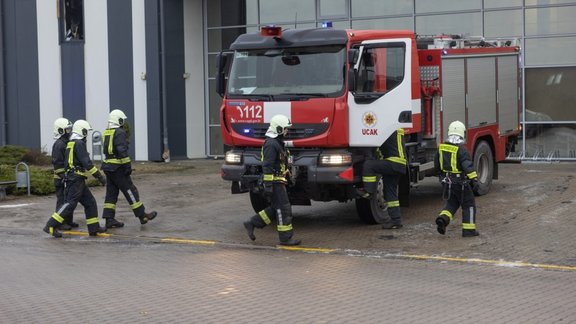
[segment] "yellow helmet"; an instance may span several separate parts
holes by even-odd
[[[466,129],[465,125],[461,122],[459,121],[454,121],[449,125],[448,132],[448,136],[452,135],[456,135],[462,138],[463,139],[465,139],[465,135]]]
[[[72,124],[68,119],[64,118],[59,118],[54,121],[54,125],[53,130],[54,138],[57,139],[61,137],[63,135],[71,132],[72,128]]]
[[[114,109],[109,113],[109,117],[108,121],[112,123],[114,123],[120,126],[123,126],[125,121],[127,118],[127,117],[122,110],[118,109]]]
[[[289,127],[293,126],[292,125],[289,118],[288,117],[284,115],[279,114],[274,116],[273,116],[270,121],[270,125],[266,135],[273,138],[277,137],[279,135],[285,135]]]
[[[73,124],[72,131],[72,132],[80,135],[85,138],[88,134],[88,132],[92,130],[92,128],[88,122],[84,120],[78,120]]]

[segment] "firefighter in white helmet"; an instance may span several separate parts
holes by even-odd
[[[134,214],[139,219],[141,224],[145,224],[157,216],[157,212],[146,213],[144,205],[140,200],[139,193],[131,178],[132,169],[129,154],[129,140],[128,135],[124,128],[126,124],[127,117],[123,111],[118,109],[113,109],[109,114],[108,123],[108,127],[103,134],[103,149],[105,157],[102,165],[102,169],[106,175],[107,180],[106,187],[106,194],[103,212],[103,217],[106,221],[106,228],[112,228],[123,227],[125,224],[115,219],[116,204],[118,199],[119,192],[121,191],[129,203]]]
[[[85,182],[88,173],[92,175],[103,185],[107,184],[104,177],[93,164],[86,147],[86,138],[89,132],[92,128],[88,122],[84,120],[78,120],[73,124],[72,133],[66,149],[65,158],[66,164],[65,168],[66,184],[65,199],[63,205],[58,208],[52,215],[47,222],[43,230],[51,235],[55,237],[62,237],[62,235],[58,230],[61,224],[72,214],[78,203],[84,205],[87,227],[90,236],[95,236],[99,233],[103,233],[107,230],[100,226],[98,218],[98,208],[94,197]]]
[[[57,211],[64,202],[65,196],[65,169],[66,163],[65,159],[66,147],[69,140],[72,129],[72,124],[67,118],[59,118],[54,121],[53,132],[55,141],[52,148],[52,162],[54,170],[54,185],[57,199],[56,206]],[[67,217],[59,228],[63,230],[69,230],[78,227],[78,224],[73,222],[73,212]]]
[[[277,229],[279,236],[279,244],[289,246],[298,245],[302,242],[297,239],[293,239],[292,212],[286,187],[289,174],[288,162],[289,152],[285,147],[284,138],[292,124],[287,116],[278,114],[272,117],[270,121],[270,125],[266,133],[266,138],[263,146],[261,155],[263,179],[263,194],[270,199],[270,205],[243,223],[251,240],[255,240],[254,228],[262,228],[269,224],[275,219],[277,222]]]
[[[465,146],[466,132],[466,127],[461,121],[454,121],[449,125],[448,132],[448,137],[445,143],[439,145],[438,151],[435,157],[435,163],[436,169],[440,171],[439,178],[443,185],[444,193],[444,198],[447,199],[446,204],[444,208],[436,219],[437,231],[444,236],[447,225],[450,223],[459,207],[462,207],[462,236],[466,237],[479,236],[475,223],[476,211],[474,192],[478,190],[477,174],[474,168],[473,161]]]

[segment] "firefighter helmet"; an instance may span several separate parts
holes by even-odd
[[[73,125],[72,132],[76,134],[83,136],[81,137],[85,137],[87,136],[89,131],[93,129],[92,128],[88,122],[84,120],[77,120]]]
[[[455,135],[459,136],[463,139],[465,139],[465,135],[466,129],[465,125],[462,122],[458,121],[454,121],[449,125],[448,132],[448,136]]]
[[[292,125],[289,118],[288,117],[284,115],[279,114],[274,116],[273,116],[270,121],[270,125],[266,134],[266,135],[270,137],[275,138],[279,135],[286,135],[288,128]]]
[[[114,109],[109,113],[109,117],[108,121],[115,124],[120,125],[118,126],[123,126],[125,121],[127,118],[127,117],[122,110],[118,109]]]
[[[54,138],[57,139],[61,137],[63,135],[71,132],[72,128],[72,124],[68,119],[64,118],[59,118],[54,121],[54,130],[53,128],[54,134]]]

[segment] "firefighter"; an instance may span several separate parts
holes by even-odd
[[[250,239],[254,241],[256,238],[254,234],[254,228],[262,228],[269,224],[275,219],[277,222],[277,229],[279,236],[279,244],[290,246],[299,245],[302,240],[293,239],[292,212],[286,188],[287,182],[289,176],[288,161],[289,152],[285,147],[284,139],[290,126],[292,125],[288,117],[284,115],[276,115],[271,118],[269,127],[266,133],[266,139],[263,146],[261,155],[263,179],[262,178],[263,192],[266,198],[270,199],[270,205],[243,223]]]
[[[56,209],[57,211],[64,202],[65,196],[65,180],[64,182],[65,174],[65,167],[66,165],[65,160],[66,146],[69,140],[72,129],[72,124],[67,118],[59,118],[54,121],[53,133],[55,141],[52,148],[52,162],[54,170],[54,185],[57,199],[56,204]],[[79,227],[77,223],[73,222],[73,212],[64,220],[59,229],[66,230]]]
[[[449,125],[448,132],[448,138],[446,143],[440,144],[435,159],[435,166],[441,172],[439,178],[443,186],[443,196],[447,199],[445,207],[439,214],[435,221],[438,233],[445,235],[447,225],[453,220],[453,216],[460,206],[462,207],[462,237],[469,237],[478,236],[479,232],[477,231],[475,222],[476,210],[474,192],[478,190],[477,174],[474,168],[473,162],[465,146],[465,135],[466,129],[464,124],[459,121],[454,121]]]
[[[403,227],[401,220],[400,204],[398,197],[398,185],[401,176],[406,174],[407,163],[405,155],[405,150],[404,129],[397,129],[376,151],[376,155],[377,159],[368,160],[364,162],[362,179],[363,183],[363,188],[358,188],[358,195],[363,198],[369,199],[373,199],[377,190],[378,184],[378,175],[382,176],[384,198],[387,203],[387,208],[390,219],[382,225],[382,229],[399,229]]]
[[[67,144],[65,158],[66,163],[65,170],[65,182],[66,186],[64,203],[55,211],[47,222],[43,230],[47,233],[55,237],[62,237],[62,235],[58,230],[59,226],[72,214],[78,203],[84,205],[87,227],[90,236],[97,236],[98,233],[102,233],[107,230],[100,226],[98,219],[98,208],[94,197],[85,182],[88,173],[92,174],[103,185],[107,184],[104,177],[93,164],[87,151],[86,144],[86,139],[88,132],[92,129],[89,123],[84,120],[77,120],[73,125],[69,142]]]
[[[108,127],[103,134],[103,149],[105,157],[102,165],[102,169],[106,175],[107,180],[106,187],[106,194],[103,212],[103,217],[106,221],[106,228],[116,228],[123,227],[125,224],[115,219],[116,204],[118,199],[119,192],[121,191],[127,200],[135,216],[139,219],[141,224],[145,224],[157,216],[157,212],[146,213],[144,205],[140,200],[139,193],[131,178],[131,162],[128,151],[129,147],[129,141],[127,133],[124,128],[127,118],[123,111],[116,109],[109,112]]]

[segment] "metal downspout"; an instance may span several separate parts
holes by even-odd
[[[161,61],[161,74],[162,108],[162,124],[163,146],[163,152],[162,157],[165,162],[170,162],[170,154],[168,138],[167,106],[166,79],[166,64],[165,31],[164,0],[160,0],[159,3],[160,25],[160,31]]]
[[[0,0],[0,145],[5,146],[7,142],[7,112],[6,108],[5,75],[4,40],[4,15],[3,0]]]

